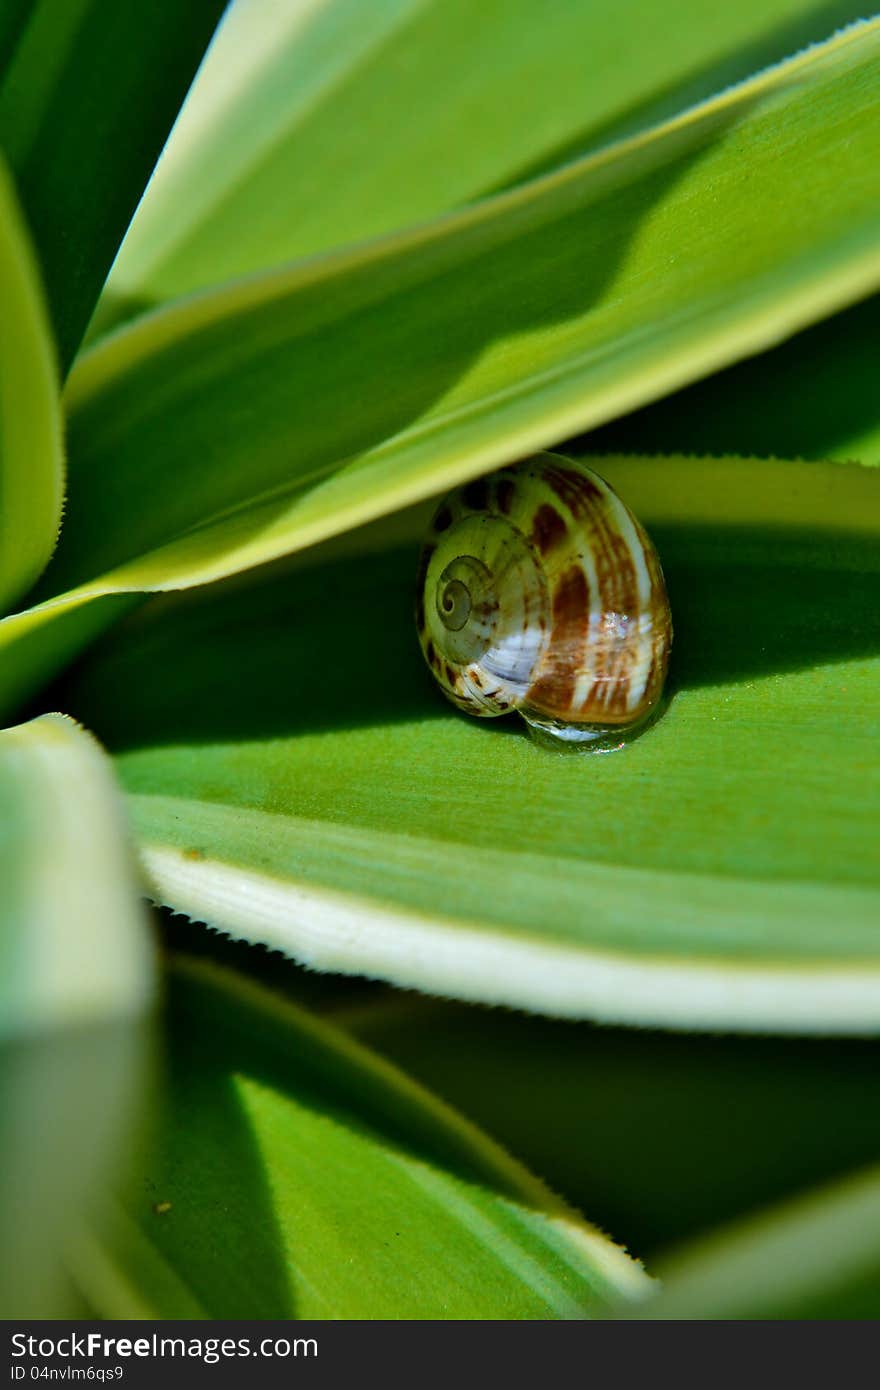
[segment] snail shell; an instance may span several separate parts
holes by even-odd
[[[415,615],[425,659],[445,694],[459,708],[475,716],[491,717],[517,710],[534,730],[573,742],[594,742],[643,725],[656,709],[662,693],[672,639],[672,623],[662,571],[654,546],[638,521],[606,482],[581,463],[545,452],[470,483],[449,495],[438,507],[421,553]]]

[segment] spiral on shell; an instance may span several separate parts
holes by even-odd
[[[438,507],[422,549],[417,585],[416,620],[424,657],[445,695],[463,711],[486,718],[517,710],[532,727],[571,741],[591,741],[644,725],[654,715],[662,694],[672,640],[671,615],[660,563],[652,542],[636,518],[606,482],[581,463],[550,454],[540,454],[454,490]]]

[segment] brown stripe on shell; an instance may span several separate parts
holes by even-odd
[[[584,474],[559,469],[547,469],[544,482],[559,496],[576,520],[591,531],[594,543],[591,548],[596,566],[601,608],[605,611],[614,611],[634,618],[639,613],[639,597],[636,570],[630,549],[624,537],[616,530],[608,499],[600,487]]]
[[[542,555],[546,555],[566,538],[567,532],[566,522],[557,510],[548,503],[543,503],[538,508],[533,518],[531,540]]]
[[[628,702],[641,645],[637,632],[622,645],[615,662],[609,663],[609,672],[600,689],[595,685],[588,694],[585,707],[592,702],[599,712],[587,716],[615,724],[626,724],[638,721],[648,714],[660,698],[666,674],[671,638],[671,621],[662,570],[652,543],[642,527],[630,513],[648,573],[650,595],[647,610],[651,620],[650,650],[651,658],[645,683],[637,704],[630,708]],[[632,551],[622,537],[618,537],[619,545],[625,549],[628,563],[632,563]],[[637,608],[636,616],[645,611]]]
[[[628,632],[623,636],[609,635],[600,646],[600,663],[597,667],[597,678],[601,683],[596,693],[601,697],[600,704],[611,721],[625,720],[629,717],[627,709],[631,681],[638,650],[637,629],[635,634]],[[636,569],[631,550],[624,537],[615,529],[613,518],[606,507],[603,511],[603,539],[606,543],[602,557],[609,557],[612,596],[606,611],[624,616],[637,626],[641,609]]]
[[[572,470],[548,469],[544,477],[547,484],[565,504],[579,523],[591,532],[591,551],[596,569],[601,614],[620,614],[636,624],[641,610],[636,568],[630,545],[617,529],[609,500],[598,484],[588,477]],[[595,635],[592,645],[593,682],[573,715],[583,722],[623,723],[631,720],[636,712],[626,709],[638,647],[636,637],[604,635],[601,631]]]
[[[551,717],[570,718],[578,673],[583,665],[588,637],[590,600],[587,578],[581,565],[575,564],[564,571],[557,581],[552,596],[552,626],[547,648],[538,670],[537,678],[526,693],[526,704]]]
[[[604,502],[604,496],[600,488],[587,476],[578,472],[555,467],[549,467],[543,470],[543,481],[555,493],[576,519],[585,519],[595,504]]]
[[[601,708],[602,716],[609,723],[628,722],[633,718],[628,706],[632,674],[636,659],[631,648],[621,650],[616,659],[612,658],[608,664],[609,668],[600,689],[602,699]]]

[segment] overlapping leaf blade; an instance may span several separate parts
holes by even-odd
[[[0,926],[3,967],[0,977],[0,1038],[128,1015],[142,1011],[152,992],[151,961],[137,899],[138,882],[126,844],[124,815],[106,758],[90,736],[60,716],[50,715],[0,733],[0,807],[2,811],[2,896]]]
[[[614,758],[565,758],[532,747],[517,723],[477,724],[447,709],[422,666],[410,618],[416,545],[270,572],[247,584],[160,600],[129,624],[62,695],[114,749],[156,898],[323,968],[377,975],[427,990],[576,1016],[718,1028],[856,1032],[880,1025],[877,841],[878,635],[874,609],[880,528],[880,474],[853,466],[626,459],[598,461],[655,535],[667,574],[677,633],[670,708],[656,727]]]
[[[223,7],[223,0],[190,0],[184,7],[172,0],[155,0],[148,6],[120,4],[115,0],[35,0],[26,8],[14,6],[0,34],[7,50],[0,76],[0,145],[10,160],[37,245],[64,367],[71,361],[132,214]]]
[[[71,636],[65,613],[108,593],[201,583],[319,540],[584,425],[597,422],[752,350],[866,291],[880,276],[880,228],[876,144],[880,22],[863,25],[658,131],[428,229],[279,275],[241,284],[155,316],[97,349],[79,367],[70,388],[70,502],[64,538],[39,593],[45,604],[0,626],[6,701],[21,676],[15,649],[20,640],[50,666],[57,635]],[[798,204],[802,165],[811,167],[809,210]],[[777,224],[788,198],[798,213]]]
[[[875,1319],[880,1298],[880,1170],[874,1166],[731,1227],[684,1249],[665,1263],[663,1291],[644,1304],[644,1316],[653,1319]]]
[[[299,1009],[212,967],[176,958],[171,974],[170,1065],[153,1149],[103,1241],[83,1251],[77,1274],[91,1301],[104,1315],[255,1317],[578,1318],[607,1313],[610,1301],[643,1297],[650,1286],[642,1271],[474,1128],[392,1068]]]
[[[677,5],[674,24],[652,0],[573,4],[560,0],[543,4],[539,23],[531,0],[473,5],[470,0],[338,0],[277,6],[269,0],[239,0],[227,15],[129,234],[108,288],[105,317],[253,271],[396,229],[454,208],[656,123],[828,35],[865,12],[849,1],[755,0],[711,10],[697,0]]]
[[[0,160],[0,300],[4,319],[0,331],[0,578],[0,612],[33,583],[45,565],[54,547],[61,515],[63,476],[60,411],[53,350],[39,281],[28,238],[9,178]]]
[[[0,1269],[0,1313],[5,1317],[45,1317],[67,1313],[63,1262],[71,1236],[88,1217],[92,1200],[113,1173],[144,1075],[144,1019],[154,988],[152,961],[120,801],[107,760],[89,735],[57,715],[0,732],[0,1089],[4,1098],[0,1126],[0,1223],[4,1232]]]

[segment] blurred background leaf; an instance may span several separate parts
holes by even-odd
[[[643,1297],[651,1285],[639,1268],[483,1135],[404,1076],[336,1030],[230,972],[179,956],[170,959],[169,1056],[163,1101],[139,1188],[112,1213],[103,1234],[81,1250],[75,1274],[91,1305],[105,1316],[334,1318],[573,1318],[603,1315],[615,1301]]]
[[[154,993],[153,965],[119,799],[107,760],[91,737],[58,715],[0,732],[0,1054],[0,1227],[4,1231],[0,1270],[0,1313],[7,1318],[60,1316],[69,1312],[71,1295],[64,1264],[70,1242],[85,1221],[102,1184],[116,1177],[120,1153],[130,1143],[145,1075],[147,1010]]]
[[[12,167],[39,253],[63,368],[72,360],[127,226],[224,5],[224,0],[152,0],[149,5],[119,3],[115,0],[17,0],[11,5],[4,0],[0,29],[0,144]]]

